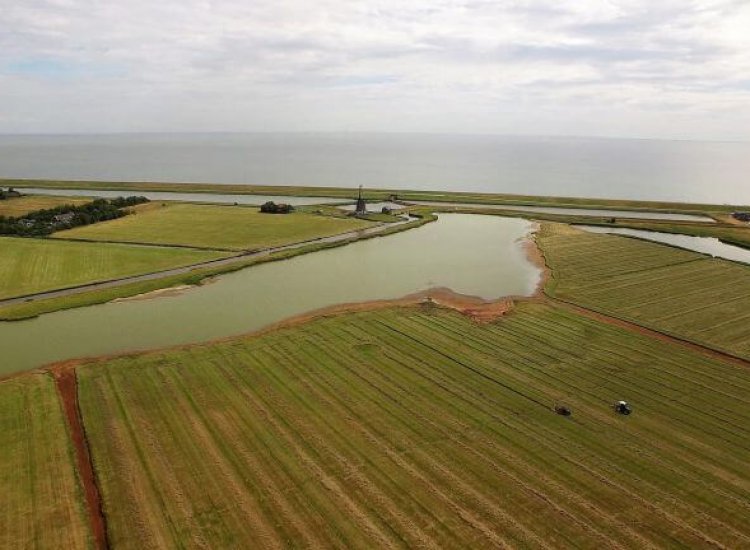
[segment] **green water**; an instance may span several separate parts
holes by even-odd
[[[413,230],[250,268],[220,277],[214,283],[188,290],[177,296],[113,303],[59,312],[26,321],[0,324],[0,374],[30,369],[53,361],[196,342],[249,332],[297,314],[335,304],[399,297],[433,287],[448,287],[457,292],[488,298],[532,294],[539,279],[539,270],[527,260],[520,242],[532,229],[526,220],[474,215],[442,214],[438,221]]]

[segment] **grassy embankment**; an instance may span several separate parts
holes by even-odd
[[[680,213],[703,213],[708,212],[725,213],[740,209],[750,209],[745,205],[708,204],[656,201],[597,199],[573,197],[545,197],[541,196],[466,192],[430,191],[387,189],[364,189],[363,196],[368,200],[387,200],[391,194],[405,200],[416,200],[474,202],[492,204],[507,204],[560,206],[597,207],[622,209],[651,210]],[[257,194],[326,197],[349,199],[357,196],[357,189],[353,188],[294,186],[265,186],[261,185],[143,182],[120,182],[0,179],[0,186],[14,186],[20,189],[24,187],[40,187],[52,189],[111,190],[120,190],[128,192],[151,191],[202,193]]]
[[[371,223],[353,218],[340,218],[299,212],[286,215],[261,214],[256,207],[185,204],[154,202],[134,209],[134,213],[118,219],[55,233],[52,238],[100,241],[156,244],[238,251],[274,247],[333,235],[370,227]]]
[[[49,374],[29,374],[0,382],[0,489],[3,511],[0,515],[0,548],[84,548],[92,546],[92,539],[79,479],[76,473],[73,449],[60,402],[57,397],[54,381]]]
[[[502,194],[454,192],[436,192],[407,190],[367,189],[363,195],[369,200],[384,200],[394,193],[402,200],[420,200],[495,204],[604,208],[704,215],[712,216],[718,221],[719,225],[683,222],[646,220],[642,221],[629,221],[623,218],[616,218],[615,224],[609,224],[611,217],[595,216],[572,216],[538,213],[521,213],[514,211],[483,210],[476,208],[466,208],[466,212],[530,218],[566,223],[603,225],[679,233],[691,235],[717,237],[729,243],[750,248],[750,226],[738,226],[727,217],[729,213],[738,210],[750,210],[750,205],[727,205],[653,201],[618,200]],[[31,186],[50,188],[64,188],[116,190],[133,193],[141,191],[167,191],[180,192],[291,195],[343,198],[350,199],[356,195],[357,189],[321,187],[200,184],[190,183],[130,182],[94,182],[43,180],[5,180],[4,185]],[[449,207],[436,207],[436,210],[463,211]]]
[[[21,217],[31,212],[52,208],[64,205],[79,205],[90,201],[91,199],[66,197],[42,196],[22,196],[0,200],[0,216],[11,217]]]
[[[226,256],[224,252],[100,243],[65,242],[46,239],[35,239],[0,237],[0,298],[19,296],[61,288],[65,288],[98,281],[114,279],[192,264]]]
[[[425,306],[335,316],[251,338],[96,362],[78,368],[81,405],[101,487],[111,543],[122,548],[211,544],[221,546],[296,546],[358,548],[416,546],[439,547],[607,547],[742,547],[750,544],[750,370],[705,358],[681,346],[640,335],[540,303],[521,303],[513,313],[491,324],[478,324],[459,314]],[[610,407],[623,397],[636,407],[632,417],[618,416]],[[561,401],[573,409],[572,419],[556,416],[550,408]]]
[[[427,200],[434,201],[543,206],[605,208],[693,214],[715,216],[719,225],[683,222],[646,220],[637,222],[617,217],[615,224],[610,223],[611,216],[579,216],[533,212],[503,211],[475,208],[434,207],[439,211],[458,211],[515,217],[524,217],[566,223],[604,225],[720,238],[729,243],[750,248],[750,224],[746,227],[734,225],[726,214],[736,210],[750,210],[748,206],[649,201],[598,199],[503,194],[366,189],[363,195],[369,200],[384,200],[394,193],[404,200]],[[321,187],[236,185],[142,182],[94,182],[37,180],[8,180],[8,185],[59,188],[122,190],[127,192],[150,191],[163,191],[205,193],[261,194],[328,197],[351,199],[357,193],[356,189]],[[390,221],[387,219],[373,218],[373,221]],[[320,209],[332,210],[330,207],[314,207]]]
[[[384,236],[417,227],[435,220],[435,216],[426,211],[416,211],[412,213],[420,218],[409,223],[388,227],[375,234],[352,237],[336,242],[320,243],[313,243],[296,248],[272,253],[266,256],[250,258],[230,265],[196,268],[187,273],[141,282],[127,284],[113,288],[93,291],[79,294],[0,307],[0,321],[11,321],[25,319],[55,311],[104,303],[114,299],[128,297],[170,287],[184,285],[196,285],[209,278],[241,269],[264,262],[281,260],[316,251],[345,245],[359,240]],[[50,241],[54,243],[63,243],[63,241]],[[73,244],[89,244],[87,243],[69,243]],[[133,245],[116,245],[120,246],[135,246]]]
[[[594,234],[559,224],[544,224],[537,240],[554,275],[546,290],[551,296],[731,353],[750,358],[750,267],[744,265],[642,240],[612,235]]]

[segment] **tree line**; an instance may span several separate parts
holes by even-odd
[[[6,191],[1,188],[0,189],[0,200],[5,200],[9,198],[18,197],[22,194],[15,190],[11,187],[9,187],[7,191]]]
[[[40,210],[26,214],[22,217],[10,217],[0,216],[0,235],[9,235],[34,237],[45,236],[57,231],[119,218],[129,214],[124,208],[147,202],[148,198],[136,196],[107,199],[100,198],[82,205],[64,205],[48,209]]]

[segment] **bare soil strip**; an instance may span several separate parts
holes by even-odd
[[[82,423],[78,404],[76,375],[75,368],[58,368],[53,371],[56,387],[63,406],[75,452],[77,468],[80,475],[84,491],[89,519],[97,550],[109,549],[106,528],[101,499],[94,472],[88,444]]]

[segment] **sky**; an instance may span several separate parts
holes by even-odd
[[[587,0],[529,1],[452,0],[363,2],[354,0],[0,0],[0,133],[212,132],[327,131],[566,135],[675,139],[750,140],[750,0],[689,1],[660,0],[596,1]]]

